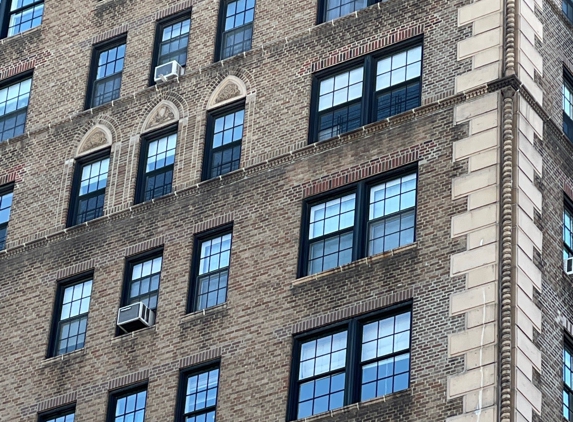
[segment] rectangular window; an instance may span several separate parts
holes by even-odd
[[[289,411],[289,420],[300,419],[339,408],[352,403],[365,401],[409,388],[410,367],[411,310],[406,311],[402,308],[374,316],[353,319],[330,330],[328,329],[309,335],[304,335],[295,339],[294,352]]]
[[[4,17],[0,23],[0,38],[10,37],[40,25],[42,21],[44,9],[44,0],[8,0],[0,3],[0,16]]]
[[[85,276],[61,283],[58,287],[54,319],[54,324],[52,330],[52,349],[49,355],[54,356],[71,352],[84,347],[86,334],[88,317],[93,281],[91,274],[90,276]]]
[[[219,27],[219,42],[220,48],[219,52],[216,56],[216,60],[221,60],[251,49],[255,6],[255,0],[223,0]]]
[[[0,86],[0,142],[20,135],[24,133],[30,94],[32,82],[32,78],[29,76],[24,79],[6,85]]]
[[[564,207],[563,224],[563,258],[565,259],[573,256],[573,213],[566,203]]]
[[[562,97],[563,115],[563,130],[566,136],[573,142],[573,77],[569,73],[565,71],[563,77]]]
[[[90,79],[86,104],[86,109],[98,106],[119,98],[122,78],[122,73],[124,65],[126,42],[125,38],[111,42],[94,48],[90,73]]]
[[[202,236],[196,239],[195,247],[193,282],[191,291],[196,293],[192,295],[195,299],[190,308],[191,311],[204,309],[224,303],[227,298],[227,290],[229,274],[230,258],[232,239],[232,233],[230,228],[224,228],[210,233],[206,236]]]
[[[193,422],[214,422],[216,419],[216,412],[219,377],[219,369],[218,364],[183,372],[180,384],[179,401],[182,410],[178,412],[178,421]]]
[[[74,422],[75,418],[75,408],[69,406],[63,409],[58,409],[45,413],[39,415],[38,422]]]
[[[573,349],[566,338],[564,342],[563,359],[563,416],[568,421],[573,421],[573,357],[572,359]]]
[[[351,187],[345,192],[328,199],[311,200],[306,206],[306,221],[302,249],[302,259],[300,271],[301,276],[313,274],[344,265],[356,259],[381,253],[412,243],[415,237],[416,192],[417,178],[416,172],[395,178],[382,182],[361,182]]]
[[[347,70],[335,72],[329,70],[327,75],[315,78],[314,99],[315,107],[311,121],[310,142],[325,140],[353,130],[365,125],[417,107],[421,104],[422,45],[416,45],[392,54],[366,56]]]
[[[110,394],[107,422],[144,422],[145,418],[147,391],[147,385],[144,385]]]
[[[569,21],[573,23],[573,1],[569,0],[563,0],[562,3],[562,8],[563,12],[568,19]]]
[[[6,243],[8,225],[10,218],[13,196],[13,185],[9,185],[0,189],[0,250],[5,249]]]
[[[173,176],[175,152],[177,139],[177,133],[167,133],[169,134],[159,135],[143,140],[141,147],[141,154],[138,179],[138,186],[136,190],[136,203],[147,201],[171,193],[172,189]]]
[[[99,154],[87,158],[78,162],[75,172],[74,181],[72,188],[72,197],[70,203],[70,208],[68,218],[68,226],[72,226],[86,222],[102,216],[109,168],[109,150],[103,154]]]
[[[230,172],[238,169],[240,164],[242,136],[243,138],[244,112],[244,108],[236,109],[216,114],[209,116],[209,123],[208,134],[205,147],[206,148],[203,172],[203,180],[210,179]]]
[[[154,71],[157,66],[173,61],[177,61],[182,67],[186,67],[187,53],[191,23],[190,12],[187,11],[182,14],[160,21],[157,26],[155,40],[155,46],[150,79],[150,84],[154,84]]]
[[[137,257],[128,261],[128,271],[123,302],[124,306],[139,302],[143,303],[154,312],[157,308],[159,287],[162,265],[162,250],[143,257]]]

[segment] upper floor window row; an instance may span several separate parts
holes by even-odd
[[[422,45],[417,45],[391,54],[370,56],[352,64],[343,64],[344,70],[330,70],[326,73],[315,78],[310,136],[310,142],[325,140],[365,125],[420,106],[421,100]]]
[[[327,22],[365,8],[380,1],[381,0],[319,0],[318,19],[318,23]]]
[[[13,36],[32,28],[39,26],[42,21],[44,9],[44,0],[8,0],[0,2],[0,38],[4,38]]]

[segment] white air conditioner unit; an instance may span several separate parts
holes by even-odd
[[[564,269],[565,273],[569,275],[573,274],[573,257],[569,257],[571,258],[565,258],[564,261]]]
[[[165,82],[170,79],[177,78],[183,74],[184,70],[178,62],[174,60],[164,64],[160,65],[155,68],[154,76],[154,80],[156,83],[161,82]]]
[[[139,302],[120,308],[118,312],[117,324],[121,330],[127,333],[138,329],[152,326],[155,321],[155,316],[154,312],[141,302]]]

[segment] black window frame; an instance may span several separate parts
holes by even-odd
[[[216,360],[205,362],[191,367],[180,369],[177,394],[176,413],[175,422],[185,422],[187,416],[195,416],[207,413],[213,410],[216,412],[219,399],[219,395],[221,374],[221,369],[220,360]],[[216,404],[200,411],[193,411],[193,415],[185,414],[186,393],[187,379],[190,377],[214,370],[215,369],[219,370],[218,376],[217,389]]]
[[[148,394],[148,381],[140,383],[115,390],[109,392],[108,397],[108,403],[106,415],[106,422],[114,422],[115,418],[116,408],[118,400],[144,391],[146,392],[146,395],[144,411],[144,422],[146,418]]]
[[[327,0],[318,0],[318,6],[316,23],[317,25],[322,23],[331,21],[332,19],[327,20],[326,17],[327,7],[326,9],[327,4]],[[381,2],[381,0],[367,0],[367,4],[364,8],[356,9],[356,11],[361,10],[370,6],[377,3]],[[333,19],[337,19],[355,12],[351,12],[337,17]]]
[[[231,235],[231,248],[229,254],[229,265],[226,267],[228,272],[226,292],[226,297],[225,301],[213,306],[217,306],[227,302],[228,298],[231,261],[233,246],[233,223],[230,223],[198,234],[194,236],[193,245],[193,252],[190,271],[190,278],[189,291],[187,303],[187,313],[196,312],[204,309],[208,309],[211,307],[200,308],[198,304],[200,283],[199,276],[201,252],[201,243],[229,234]]]
[[[565,380],[565,369],[566,371],[565,354],[566,352],[573,357],[573,339],[566,335],[564,338],[563,348],[562,371],[562,382],[563,386],[562,389],[563,394],[562,403],[562,413],[564,418],[569,421],[573,421],[573,381],[571,387],[567,386]],[[565,401],[564,401],[566,394],[569,401],[569,417],[565,417]]]
[[[151,132],[142,136],[140,144],[140,148],[137,179],[136,181],[135,198],[135,204],[140,203],[159,198],[163,196],[167,195],[173,191],[173,184],[175,164],[175,160],[177,148],[177,144],[179,140],[178,125],[176,124],[161,129],[157,131]],[[148,156],[148,152],[150,143],[172,135],[176,135],[176,143],[174,155],[174,160],[173,164],[164,166],[158,169],[148,172],[146,168],[146,163]],[[148,199],[145,198],[147,182],[149,175],[156,175],[168,172],[171,168],[171,187],[169,191],[158,196],[153,196]]]
[[[566,226],[565,217],[567,213],[570,216],[571,226],[569,229],[573,232],[573,201],[565,197],[564,203],[563,216],[563,233],[562,237],[563,249],[563,258],[573,257],[573,242],[568,247],[566,240]],[[568,256],[565,255],[568,254]]]
[[[414,174],[416,175],[416,179],[414,211],[414,227],[413,240],[411,244],[417,242],[417,224],[419,181],[419,173],[417,164],[395,169],[385,173],[328,191],[306,199],[303,204],[302,209],[298,266],[298,278],[313,274],[319,274],[330,269],[314,273],[308,271],[311,241],[309,237],[310,227],[310,214],[312,207],[346,195],[355,194],[354,223],[351,229],[344,229],[314,238],[314,243],[318,239],[331,237],[336,233],[353,232],[351,262],[370,256],[368,252],[368,244],[369,240],[368,229],[370,221],[368,217],[369,207],[369,197],[370,189],[384,183]],[[375,218],[371,221],[379,221],[410,212],[400,210],[387,216]],[[380,254],[376,253],[371,256]]]
[[[0,186],[0,210],[2,206],[2,202],[1,198],[5,195],[12,193],[12,196],[10,208],[10,216],[5,223],[0,223],[0,230],[5,229],[5,235],[3,239],[0,236],[0,251],[5,249],[7,236],[8,236],[8,228],[10,220],[13,205],[14,195],[14,188],[15,184],[13,182],[5,185]]]
[[[250,24],[251,28],[251,35],[250,46],[248,49],[226,56],[223,52],[225,45],[224,41],[226,32],[227,33],[242,27],[235,27],[229,31],[225,31],[225,27],[226,13],[228,4],[237,0],[220,0],[216,41],[214,57],[214,62],[225,60],[234,56],[252,50],[252,43],[254,36],[254,24],[256,16],[256,0],[254,0],[253,15],[253,19],[250,23],[241,25],[245,27]]]
[[[14,110],[8,114],[17,114],[25,109],[25,114],[24,125],[21,133],[2,140],[3,136],[4,129],[0,130],[0,143],[13,138],[20,136],[24,134],[26,129],[28,109],[30,105],[30,101],[32,96],[33,86],[33,70],[27,71],[6,79],[1,81],[0,82],[0,89],[8,88],[19,83],[23,82],[28,79],[30,80],[30,89],[28,95],[27,106]],[[0,116],[0,120],[4,120],[6,113]]]
[[[38,422],[47,422],[60,417],[74,415],[75,417],[75,411],[76,403],[71,404],[44,412],[38,413]]]
[[[77,213],[79,210],[80,192],[82,172],[83,168],[86,166],[102,160],[108,158],[111,164],[111,150],[109,147],[88,155],[80,157],[76,160],[74,167],[74,171],[71,189],[66,227],[71,227],[85,223],[94,219],[99,218],[104,215],[105,205],[105,198],[109,184],[109,178],[110,172],[108,163],[108,172],[106,180],[106,186],[103,190],[104,200],[102,207],[102,214],[91,219],[80,222],[76,222],[78,217]]]
[[[120,301],[120,307],[130,306],[130,290],[132,279],[133,268],[138,264],[160,257],[162,258],[161,269],[159,276],[158,286],[156,291],[157,297],[157,303],[155,308],[149,308],[155,313],[155,321],[157,321],[157,313],[159,296],[161,284],[161,279],[164,267],[164,247],[160,245],[160,247],[135,255],[126,258],[124,267],[124,271]],[[118,336],[126,334],[120,327],[116,325],[116,330],[115,335]]]
[[[563,103],[565,99],[565,86],[571,94],[573,100],[573,76],[568,70],[564,68],[563,73],[562,99],[562,107],[563,125],[562,129],[565,135],[569,140],[569,141],[573,142],[573,116],[568,116],[564,108],[563,107]],[[572,104],[572,110],[573,108],[573,102]]]
[[[341,372],[345,372],[345,381],[342,407],[360,402],[361,384],[361,366],[367,364],[408,353],[409,354],[408,387],[404,391],[411,387],[412,357],[412,338],[414,314],[412,299],[372,312],[356,316],[352,318],[306,332],[298,334],[293,337],[293,342],[287,406],[287,421],[297,420],[299,390],[302,383],[318,379]],[[409,348],[368,360],[366,364],[361,362],[361,344],[363,328],[366,324],[410,312]],[[300,360],[302,344],[314,340],[339,333],[347,330],[346,349],[346,359],[344,368],[327,371],[299,381]],[[325,413],[321,412],[306,417]]]
[[[371,123],[399,114],[403,113],[421,106],[424,62],[424,47],[423,36],[417,36],[398,44],[382,49],[361,57],[321,71],[313,75],[312,86],[310,122],[308,136],[308,143],[322,142],[336,137],[336,135],[319,140],[319,117],[324,111],[319,111],[320,83],[339,74],[363,67],[362,92],[360,100],[353,100],[333,106],[324,110],[334,110],[340,108],[345,104],[356,103],[361,105],[360,124],[353,128],[342,131],[337,135],[343,135]],[[378,61],[401,53],[417,47],[421,47],[420,74],[419,78],[413,78],[380,90],[377,95],[376,88],[376,69]],[[417,80],[419,85],[418,92],[419,103],[414,107],[405,109],[397,113],[378,119],[376,115],[377,110],[376,103],[377,96],[381,93],[395,91],[413,84]]]
[[[6,1],[0,2],[0,39],[6,38],[13,37],[21,33],[32,29],[37,27],[41,25],[43,20],[43,16],[45,12],[44,0],[35,0],[33,4],[21,7],[13,11],[10,11],[12,3],[18,0],[10,0]],[[31,9],[38,6],[38,5],[42,5],[43,7],[41,19],[39,24],[31,27],[25,30],[14,33],[15,34],[8,35],[10,24],[10,20],[13,15],[20,13],[28,9]]]
[[[150,76],[149,81],[149,86],[155,85],[154,75],[155,73],[155,69],[158,65],[160,56],[160,49],[162,34],[163,30],[167,27],[183,21],[189,18],[190,26],[188,36],[188,42],[191,36],[192,20],[192,7],[184,11],[157,21],[156,26],[152,59]],[[186,63],[178,63],[184,68],[186,67]],[[188,47],[187,49],[187,60],[188,58]]]
[[[87,110],[104,105],[121,97],[121,87],[123,84],[123,72],[125,69],[125,52],[124,55],[124,61],[122,69],[120,73],[120,86],[118,96],[104,103],[96,105],[93,104],[94,98],[94,94],[96,87],[96,82],[101,79],[96,79],[99,58],[102,53],[119,46],[124,45],[127,52],[127,33],[93,46],[90,67],[88,74],[88,78],[84,109]],[[108,78],[111,76],[117,75],[117,73],[101,78],[102,79]]]
[[[87,325],[89,322],[89,307],[91,307],[91,297],[93,293],[94,277],[94,271],[89,271],[58,281],[56,288],[55,300],[53,305],[52,318],[50,329],[50,334],[46,358],[48,358],[63,355],[85,348],[85,344],[87,340]],[[84,283],[87,281],[91,281],[90,302],[88,310],[85,314],[79,314],[72,319],[80,320],[85,315],[87,319],[84,343],[83,347],[78,347],[72,351],[61,353],[57,350],[60,331],[61,313],[63,307],[64,293],[66,288]],[[69,318],[66,320],[70,320],[73,318]]]
[[[202,175],[202,181],[208,180],[225,175],[226,174],[239,169],[241,164],[241,157],[243,153],[243,141],[245,133],[246,114],[245,99],[210,111],[207,116],[207,128],[204,149]],[[215,121],[219,118],[242,110],[244,112],[243,117],[243,129],[240,141],[235,141],[227,145],[226,148],[221,147],[213,148],[215,129]],[[213,159],[214,151],[216,150],[234,148],[228,145],[238,145],[240,149],[239,161],[236,169],[232,169],[224,173],[219,173],[214,176],[211,176],[213,169]]]

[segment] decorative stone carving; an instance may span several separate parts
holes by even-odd
[[[88,152],[110,144],[111,144],[111,133],[108,128],[101,125],[97,125],[89,131],[84,137],[80,143],[76,155],[82,155]]]
[[[227,76],[217,87],[213,92],[208,102],[207,109],[212,109],[242,98],[246,97],[247,93],[247,90],[244,82],[235,76]]]
[[[145,121],[143,127],[144,132],[158,127],[163,126],[174,121],[179,120],[179,113],[176,107],[173,103],[163,100],[156,106],[148,116]]]

